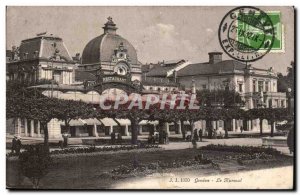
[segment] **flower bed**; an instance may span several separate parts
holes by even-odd
[[[246,154],[242,154],[235,156],[235,158],[239,164],[243,165],[250,164],[256,164],[268,162],[276,160],[276,158],[274,158],[274,155],[264,153],[263,151],[262,153]]]
[[[256,147],[252,146],[240,146],[236,145],[232,146],[224,145],[217,145],[209,144],[211,145],[204,146],[199,149],[201,150],[205,150],[222,151],[226,152],[243,153],[253,154],[256,153],[262,153],[274,155],[279,155],[280,153],[280,152],[273,148]]]
[[[218,164],[200,154],[200,155],[195,156],[195,160],[175,160],[171,162],[165,162],[159,161],[147,164],[140,164],[137,162],[133,162],[132,164],[128,165],[120,165],[107,174],[110,175],[112,179],[120,179],[137,176],[142,175],[147,175],[159,172],[166,171],[173,169],[183,168],[183,169],[187,168],[200,169],[204,169],[208,168],[215,169],[219,169],[219,168]]]
[[[66,154],[73,154],[92,153],[98,152],[115,151],[127,151],[139,149],[146,149],[159,148],[159,146],[157,145],[122,145],[120,146],[109,146],[99,147],[91,146],[85,147],[67,148],[60,150],[54,150],[50,152],[51,155]],[[5,156],[9,157],[13,156],[17,156],[17,155],[13,153],[9,153]]]

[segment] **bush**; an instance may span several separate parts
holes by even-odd
[[[39,186],[40,180],[48,173],[48,169],[52,162],[52,160],[47,149],[42,145],[38,145],[32,146],[34,145],[30,145],[23,148],[26,150],[19,155],[20,165],[20,171],[25,177],[29,178],[33,185],[33,188],[37,189]]]
[[[252,146],[240,146],[236,145],[232,146],[224,145],[217,145],[209,144],[211,145],[204,146],[200,148],[200,150],[204,150],[219,151],[229,152],[242,153],[254,154],[255,153],[264,153],[274,155],[279,155],[280,153],[280,152],[273,148],[256,147]]]
[[[295,139],[294,134],[294,129],[290,129],[287,137],[287,144],[291,153],[294,152],[294,137]]]
[[[97,147],[93,146],[77,148],[68,148],[61,150],[55,150],[50,153],[53,154],[68,154],[87,153],[101,152],[108,151],[113,151],[128,150],[126,151],[137,149],[142,149],[155,148],[159,148],[159,146],[157,145],[143,145],[142,147],[140,146],[131,145],[127,146],[128,145],[123,145],[121,146],[117,146]]]

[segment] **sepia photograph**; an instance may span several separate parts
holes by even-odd
[[[6,95],[5,112],[6,190],[186,190],[295,190],[296,167],[295,160],[295,76],[296,24],[295,7],[291,6],[252,6],[5,6],[6,30],[5,35],[6,47],[5,88]]]

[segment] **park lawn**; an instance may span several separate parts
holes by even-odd
[[[183,149],[179,150],[164,150],[143,152],[131,151],[120,153],[114,153],[94,155],[80,155],[72,157],[67,157],[54,158],[54,164],[50,169],[48,175],[41,180],[40,189],[103,189],[110,188],[111,185],[121,180],[114,180],[109,173],[114,169],[120,165],[131,166],[135,160],[136,161],[141,164],[147,164],[159,161],[164,162],[172,162],[175,160],[193,160],[196,155],[200,154],[200,149]],[[245,170],[259,169],[291,165],[293,164],[293,157],[278,155],[275,161],[269,163],[251,164],[245,166]],[[221,161],[224,157],[234,153],[230,152],[209,151],[201,150],[201,153],[207,157],[220,163],[227,161],[225,160]],[[17,171],[16,167],[17,165],[16,161],[7,160],[7,183],[8,187],[16,187],[8,184],[12,181],[16,179]],[[28,179],[21,176],[18,176],[24,180],[18,185],[23,188],[31,188],[31,185]],[[205,170],[197,169],[195,167],[195,171],[198,171],[200,175],[210,173],[215,174],[216,170],[209,168]],[[164,171],[184,171],[187,169],[176,168]],[[188,168],[193,170],[193,167]]]

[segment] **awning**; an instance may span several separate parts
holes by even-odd
[[[101,125],[102,123],[98,120],[95,118],[90,118],[88,119],[84,119],[84,121],[85,121],[87,125],[92,125],[96,124],[97,125]]]
[[[77,119],[79,120],[71,120],[69,124],[71,126],[82,126],[86,125],[86,121],[81,119]]]
[[[131,121],[128,119],[116,119],[120,124],[122,126],[131,125]]]
[[[143,120],[138,124],[141,125],[148,125],[146,124],[154,125],[158,125],[159,123],[159,121],[157,120],[153,121]]]
[[[104,119],[100,119],[100,120],[104,126],[117,126],[118,125],[113,119],[109,118],[102,118]]]

